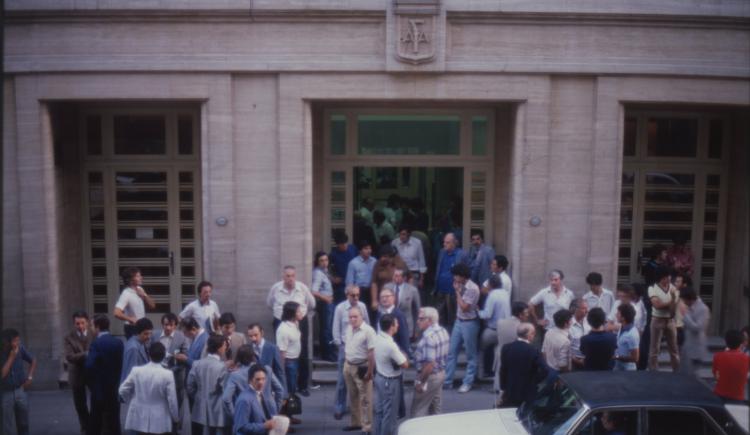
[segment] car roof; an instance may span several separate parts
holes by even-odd
[[[687,375],[664,372],[640,371],[603,371],[601,372],[573,372],[560,375],[563,381],[577,393],[582,402],[593,408],[612,406],[696,406],[704,408],[723,407],[723,403],[702,383],[695,378]]]

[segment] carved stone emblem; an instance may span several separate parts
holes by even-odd
[[[418,64],[430,61],[435,57],[435,43],[436,17],[433,15],[414,15],[396,15],[396,54],[399,59],[403,61]]]

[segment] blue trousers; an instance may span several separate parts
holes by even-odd
[[[342,414],[346,412],[347,404],[347,391],[343,373],[344,359],[344,345],[342,344],[339,348],[338,357],[336,390],[334,410],[334,413]]]
[[[464,347],[466,352],[467,362],[466,372],[462,384],[472,386],[476,376],[477,371],[478,337],[480,325],[479,320],[462,321],[457,319],[454,324],[450,340],[450,349],[447,361],[445,385],[451,386],[452,384],[458,357],[462,347]]]
[[[290,395],[297,392],[297,388],[298,377],[299,367],[299,359],[285,359],[285,373],[287,384],[287,393]]]
[[[374,380],[374,410],[373,435],[392,435],[396,433],[398,418],[398,413],[402,387],[401,378],[392,379],[386,378],[378,374]]]
[[[4,390],[0,392],[1,401],[2,423],[2,434],[5,435],[29,435],[28,402],[27,395],[22,386],[13,390]]]

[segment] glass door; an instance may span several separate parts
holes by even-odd
[[[158,322],[162,313],[179,312],[185,302],[193,299],[196,279],[200,275],[199,246],[196,240],[195,171],[182,168],[142,168],[115,166],[99,170],[89,170],[87,177],[90,257],[87,276],[92,296],[94,313],[111,313],[122,287],[121,272],[125,267],[139,267],[144,277],[144,288],[156,302],[156,309],[149,312],[149,317]]]

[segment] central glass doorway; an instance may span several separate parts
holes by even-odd
[[[376,247],[388,243],[397,237],[399,227],[403,224],[408,225],[412,230],[421,232],[429,238],[431,245],[438,246],[442,234],[453,232],[461,237],[463,225],[464,186],[464,169],[459,167],[354,167],[353,180],[354,209],[352,215],[355,229],[365,225],[373,229],[375,240],[370,240]],[[361,233],[355,230],[354,235],[355,245],[363,237]]]

